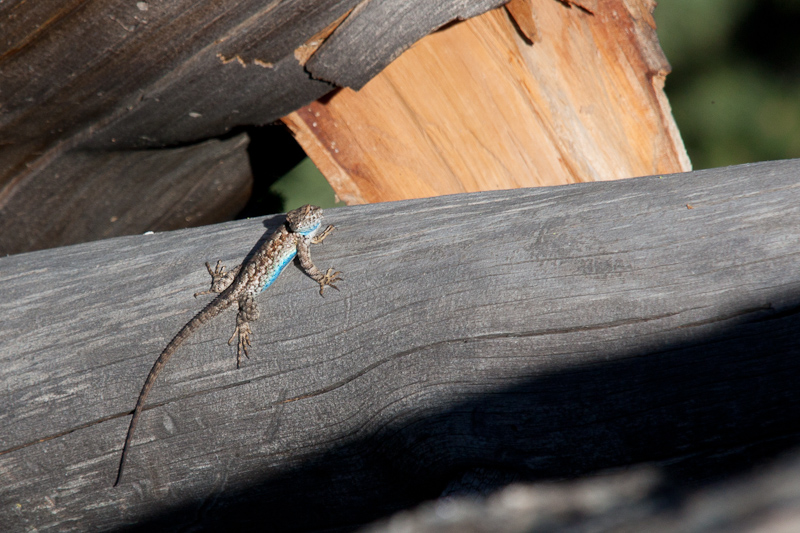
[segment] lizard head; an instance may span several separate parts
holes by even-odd
[[[313,205],[305,205],[287,213],[286,218],[287,225],[292,232],[300,233],[307,236],[314,236],[321,226],[323,212],[321,208]]]

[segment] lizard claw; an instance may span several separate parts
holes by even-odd
[[[222,293],[232,280],[232,274],[226,271],[226,268],[220,260],[216,264],[215,268],[213,270],[208,262],[204,263],[207,269],[212,278],[210,290],[199,292],[194,294],[195,298],[201,295]]]
[[[322,243],[325,238],[335,229],[336,229],[333,225],[329,225],[322,233],[313,238],[312,238],[311,242],[314,244],[318,244]]]
[[[244,323],[240,325],[237,325],[232,335],[228,341],[230,346],[238,335],[237,352],[237,370],[240,366],[241,356],[244,352],[245,357],[249,359],[248,349],[251,345],[250,336],[252,332],[248,323]]]
[[[339,276],[343,272],[337,271],[334,272],[332,268],[329,268],[327,271],[319,281],[320,287],[320,295],[324,296],[323,292],[325,287],[329,286],[338,291],[339,290],[335,283],[336,282],[343,281],[345,280]]]

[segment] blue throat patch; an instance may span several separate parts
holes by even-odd
[[[309,229],[304,231],[301,231],[297,232],[304,236],[308,236],[312,233],[319,229],[321,225],[321,221],[318,222],[318,223]]]

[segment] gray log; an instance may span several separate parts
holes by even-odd
[[[161,222],[189,217],[188,224],[229,219],[231,207],[249,193],[250,172],[241,172],[245,151],[187,149],[187,145],[240,131],[244,127],[267,124],[325,95],[337,86],[314,77],[295,55],[295,50],[346,15],[347,24],[336,31],[333,46],[326,48],[320,73],[344,85],[353,79],[362,85],[417,40],[453,18],[475,16],[498,4],[498,0],[404,0],[402,25],[394,21],[398,6],[383,1],[353,0],[239,0],[228,2],[176,0],[169,2],[98,0],[90,2],[0,2],[0,34],[0,255],[91,240],[103,236],[133,234],[172,226]],[[209,175],[234,168],[232,181],[212,190],[216,197],[210,202],[185,191],[203,186],[193,175]],[[175,208],[156,212],[148,198],[117,192],[132,182],[158,191],[161,202]],[[371,33],[362,30],[376,21],[392,21],[392,32]],[[59,190],[56,206],[41,201],[46,191]],[[72,206],[103,203],[102,209],[75,210]],[[170,172],[175,164],[195,173]],[[68,219],[69,229],[50,232]],[[140,212],[149,209],[145,217],[123,216]],[[24,230],[12,222],[23,216]],[[120,186],[110,168],[122,175]],[[219,156],[222,164],[209,163]]]
[[[326,77],[367,81],[416,41],[452,19],[476,16],[500,4],[504,0],[449,0],[432,3],[424,0],[404,0],[402,25],[394,20],[399,7],[383,0],[285,0],[274,2],[239,0],[231,4],[182,0],[166,3],[99,0],[83,6],[41,2],[0,4],[0,18],[13,21],[0,44],[0,70],[3,74],[0,90],[0,163],[23,157],[14,151],[43,150],[57,141],[68,147],[76,145],[112,149],[173,146],[221,135],[237,126],[268,123],[330,92],[335,86],[312,78],[295,56],[295,50],[359,4],[336,33],[335,44],[324,51],[324,63],[340,65],[341,71],[324,70]],[[392,31],[366,32],[364,26],[393,20]],[[0,165],[0,184],[9,169]]]
[[[0,253],[11,254],[98,239],[130,234],[132,229],[162,231],[217,222],[220,216],[230,219],[237,215],[247,203],[253,180],[247,152],[249,137],[243,133],[226,141],[212,140],[186,147],[160,150],[135,150],[114,152],[85,150],[75,150],[55,159],[49,166],[44,179],[35,174],[15,185],[13,198],[0,209]]]
[[[258,300],[263,313],[255,325],[251,358],[236,370],[234,349],[225,344],[235,325],[233,310],[213,320],[180,349],[157,381],[141,420],[121,486],[111,489],[129,416],[146,373],[165,344],[202,304],[190,295],[208,285],[203,261],[239,262],[282,218],[244,222],[152,235],[126,237],[0,259],[0,403],[0,521],[8,530],[63,528],[110,529],[133,523],[147,529],[237,527],[279,530],[349,529],[452,490],[453,484],[477,475],[485,486],[575,476],[652,461],[678,484],[721,478],[797,444],[800,433],[800,334],[800,160],[790,160],[675,175],[547,188],[479,193],[331,210],[327,219],[339,229],[311,252],[318,267],[342,269],[347,282],[321,299],[314,283],[293,266]]]

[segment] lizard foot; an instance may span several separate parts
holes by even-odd
[[[338,291],[338,287],[333,283],[345,280],[339,276],[343,272],[337,271],[334,272],[332,268],[329,268],[327,271],[319,281],[320,287],[320,295],[324,296],[323,292],[325,287],[329,286]]]
[[[245,322],[237,325],[232,335],[228,341],[230,346],[238,335],[237,354],[237,370],[240,366],[242,352],[248,359],[249,357],[247,349],[251,346],[250,335],[252,333],[248,323]]]
[[[314,244],[318,244],[323,242],[323,241],[335,228],[333,225],[329,225],[322,233],[313,238],[312,238],[311,242]]]
[[[194,294],[194,297],[209,294],[215,294],[223,292],[230,284],[233,280],[233,273],[226,271],[226,267],[218,260],[213,271],[208,261],[204,264],[212,278],[210,290],[199,292]]]

